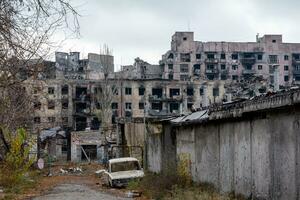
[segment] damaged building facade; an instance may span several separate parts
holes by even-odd
[[[147,121],[188,114],[199,108],[205,108],[213,104],[220,104],[238,99],[254,97],[264,93],[290,87],[298,83],[297,73],[300,51],[300,44],[288,43],[283,43],[281,35],[268,35],[258,38],[256,42],[237,43],[231,42],[204,42],[194,41],[193,32],[177,32],[172,36],[171,49],[163,56],[158,66],[150,64],[137,57],[133,65],[123,66],[119,72],[114,72],[114,63],[113,56],[109,55],[88,54],[87,59],[81,59],[79,52],[66,53],[57,51],[55,55],[56,60],[51,66],[51,76],[41,76],[40,80],[27,80],[29,91],[35,99],[34,104],[34,131],[38,132],[55,127],[60,127],[67,131],[64,140],[59,136],[60,145],[63,150],[55,152],[61,152],[74,161],[88,160],[87,156],[99,161],[103,151],[103,145],[108,143],[135,146],[143,146],[145,141],[145,134],[148,130],[145,125]],[[103,109],[103,105],[97,97],[103,86],[108,86],[114,90],[109,105],[109,125],[106,125],[105,135],[101,134],[103,124],[97,115],[97,111]]]

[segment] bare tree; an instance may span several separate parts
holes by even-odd
[[[103,78],[97,87],[96,91],[95,92],[95,100],[98,104],[98,108],[94,112],[98,119],[101,123],[101,130],[107,137],[106,133],[111,130],[112,108],[112,104],[118,91],[118,83],[116,80],[110,79],[109,75],[112,69],[112,58],[111,60],[112,53],[111,49],[108,48],[105,44],[102,50],[100,50],[100,61],[101,69],[103,74]]]
[[[33,79],[37,78],[37,74],[44,70],[43,59],[48,56],[52,49],[56,44],[52,42],[52,35],[61,29],[70,31],[70,33],[79,34],[79,26],[77,18],[79,16],[77,12],[70,3],[70,0],[0,0],[0,106],[0,141],[9,148],[9,143],[3,134],[2,128],[7,128],[13,131],[19,127],[25,127],[29,125],[29,122],[32,105],[32,99],[26,93],[22,84],[23,81],[29,78]],[[22,76],[23,72],[27,76]]]

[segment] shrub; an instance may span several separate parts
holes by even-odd
[[[10,189],[19,187],[17,186],[26,182],[26,178],[29,174],[29,169],[33,163],[33,159],[29,159],[29,152],[31,148],[28,141],[28,137],[26,131],[23,129],[18,129],[15,134],[10,134],[10,148],[8,152],[5,156],[4,160],[0,168],[0,184],[5,187]]]

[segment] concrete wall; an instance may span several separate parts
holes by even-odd
[[[199,182],[208,182],[212,183],[223,192],[229,192],[234,191],[248,196],[252,195],[264,199],[293,200],[300,199],[300,183],[299,179],[300,169],[298,165],[300,158],[299,148],[300,146],[300,131],[299,127],[300,119],[300,110],[294,108],[287,110],[282,110],[248,116],[230,121],[221,121],[213,123],[212,122],[190,126],[182,126],[178,128],[176,148],[177,156],[182,153],[186,153],[190,154],[191,162],[191,174],[194,181]]]

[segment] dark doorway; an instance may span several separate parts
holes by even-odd
[[[82,149],[83,149],[81,153],[81,160],[87,160],[87,159],[83,151],[84,150],[86,154],[89,158],[91,160],[96,160],[97,158],[97,145],[82,145]]]

